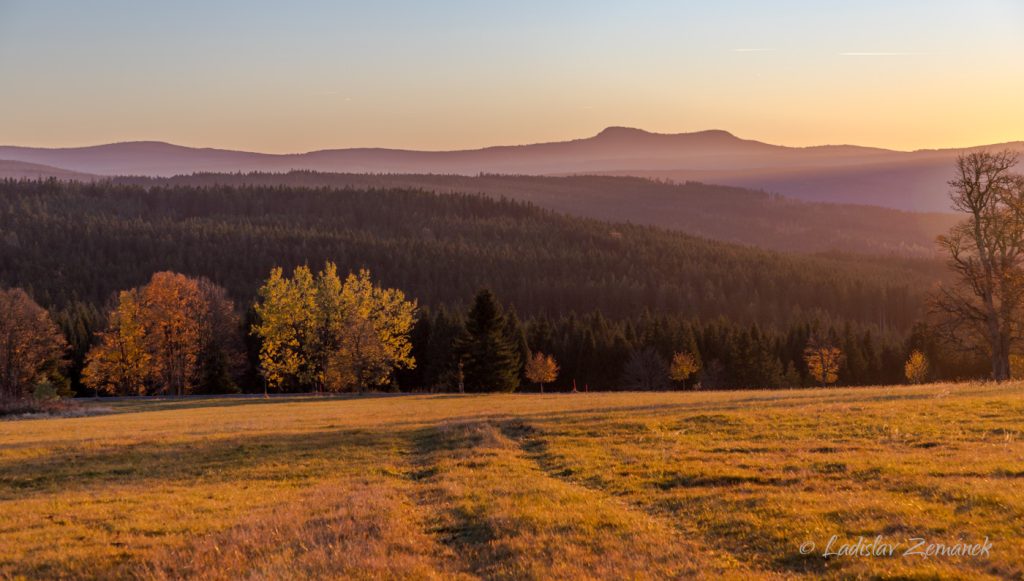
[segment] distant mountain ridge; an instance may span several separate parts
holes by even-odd
[[[0,179],[43,179],[52,177],[63,180],[92,181],[101,177],[94,174],[90,174],[68,170],[51,166],[26,162],[0,159]]]
[[[194,148],[153,141],[120,143],[74,148],[34,148],[0,145],[0,159],[47,165],[76,172],[104,175],[135,175],[164,177],[199,172],[286,172],[294,170],[353,173],[421,174],[502,174],[547,175],[603,174],[651,177],[682,181],[691,180],[765,190],[805,200],[879,205],[904,210],[947,211],[946,187],[958,149],[905,152],[849,145],[789,147],[740,138],[721,130],[662,135],[628,127],[609,127],[595,136],[567,141],[449,151],[420,151],[378,148],[333,149],[291,154],[273,154],[206,148]],[[971,148],[1008,148],[1024,151],[1024,141]]]

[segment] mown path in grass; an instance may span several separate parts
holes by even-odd
[[[367,465],[368,473],[328,479],[286,501],[254,512],[225,530],[208,533],[188,541],[183,547],[159,551],[129,571],[139,577],[169,579],[185,576],[208,579],[235,579],[241,577],[338,577],[536,579],[561,578],[579,579],[749,577],[751,572],[725,554],[712,554],[678,533],[674,527],[604,495],[548,476],[520,447],[489,421],[448,423],[395,435],[390,456],[382,451],[375,470]]]
[[[381,578],[438,579],[875,577],[1008,578],[1024,576],[1024,494],[1019,484],[1024,471],[1024,392],[1014,384],[771,392],[300,398],[237,401],[203,400],[110,403],[116,413],[99,417],[0,423],[0,577],[55,578]],[[803,541],[825,542],[833,533],[847,539],[880,534],[899,539],[917,535],[944,542],[990,536],[994,545],[991,558],[824,558],[797,550]]]
[[[684,536],[661,519],[654,518],[604,494],[550,476],[501,429],[509,424],[478,421],[446,424],[428,431],[419,438],[425,462],[416,477],[428,487],[421,491],[421,505],[428,507],[432,518],[431,531],[462,560],[465,573],[491,579],[597,578],[604,579],[643,578],[749,577],[751,572],[727,555],[710,552]]]

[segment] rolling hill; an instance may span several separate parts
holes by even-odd
[[[470,195],[438,195],[410,189],[369,190],[267,186],[141,186],[128,184],[21,181],[0,181],[0,285],[28,288],[47,307],[82,300],[101,305],[115,290],[137,286],[160,270],[206,276],[224,286],[237,298],[251,298],[272,267],[336,262],[342,272],[368,266],[385,285],[399,287],[426,305],[459,305],[482,287],[491,288],[526,314],[600,311],[612,319],[658,312],[709,320],[722,317],[743,323],[788,324],[813,317],[907,330],[919,316],[923,293],[945,274],[940,262],[929,260],[783,254],[708,240],[653,227],[611,223],[561,215],[517,202]]]
[[[375,148],[334,149],[295,154],[270,154],[207,148],[190,148],[159,142],[129,142],[86,147],[52,149],[0,146],[0,158],[52,166],[91,174],[165,176],[198,172],[285,172],[297,169],[331,172],[366,173],[431,173],[473,175],[484,173],[548,175],[611,173],[699,181],[756,188],[813,201],[875,204],[904,210],[941,211],[948,209],[945,186],[953,160],[961,150],[927,150],[908,152],[853,146],[786,147],[740,138],[721,130],[676,134],[658,134],[630,128],[611,127],[592,137],[569,141],[455,151],[416,151]],[[983,147],[1024,149],[1024,141]]]
[[[118,182],[142,185],[241,185],[375,189],[407,188],[442,193],[482,193],[492,197],[522,201],[565,214],[610,221],[659,226],[706,238],[788,252],[813,253],[837,251],[849,253],[928,257],[936,256],[935,237],[949,229],[959,218],[953,214],[908,212],[872,206],[807,202],[746,189],[690,182],[679,184],[634,177],[580,176],[561,177],[493,175],[469,176],[447,175],[347,174],[295,171],[287,173],[203,174],[165,178],[117,178]]]
[[[41,179],[54,178],[62,180],[91,181],[101,178],[101,176],[39,164],[10,160],[0,159],[0,179]]]

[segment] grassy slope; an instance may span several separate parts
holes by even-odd
[[[660,577],[695,575],[749,577],[894,575],[978,578],[1024,576],[1024,538],[1020,533],[1024,494],[1018,482],[1024,473],[1024,402],[1019,385],[971,385],[760,392],[365,397],[114,402],[115,414],[86,419],[0,421],[0,575],[98,577],[122,574],[169,579],[188,574],[214,579],[320,576],[435,578]],[[992,558],[846,557],[826,560],[797,551],[803,541],[826,542],[835,533],[846,539],[881,534],[894,541],[920,535],[939,543],[990,537]]]

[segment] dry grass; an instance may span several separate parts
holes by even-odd
[[[435,578],[562,578],[795,577],[1012,578],[1024,576],[1024,491],[1024,394],[1020,385],[961,384],[912,387],[768,392],[592,394],[245,399],[104,402],[114,413],[104,416],[0,422],[0,577],[269,579],[300,578],[424,579]],[[991,539],[991,557],[900,557],[908,536],[946,543]],[[822,557],[821,549],[833,534],[844,540],[879,536],[904,544],[893,557]],[[817,548],[805,556],[798,548],[808,540]]]

